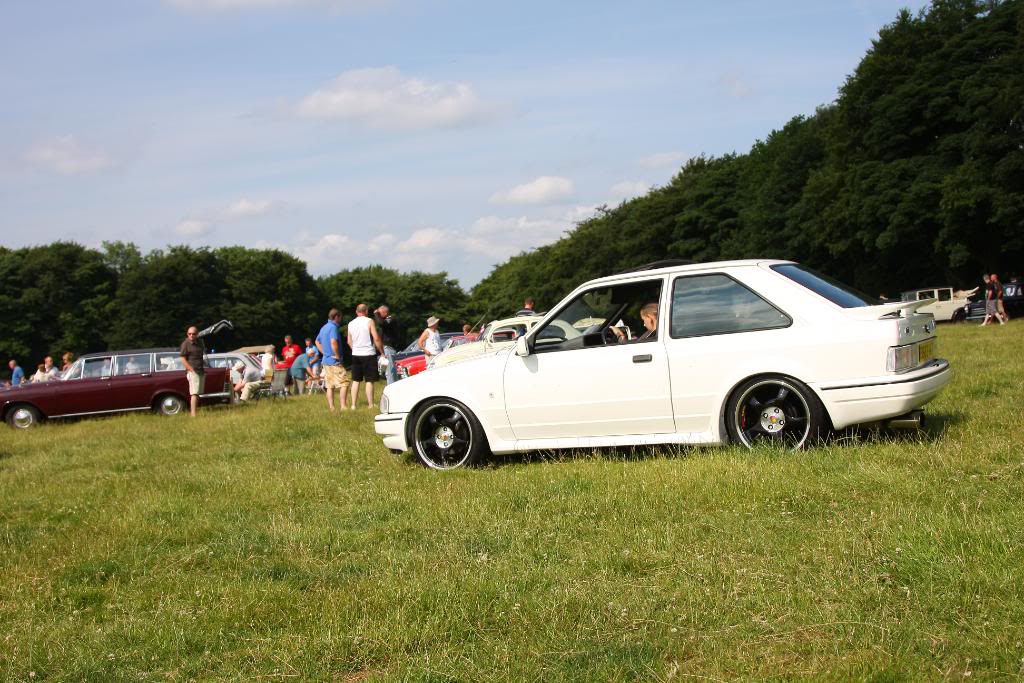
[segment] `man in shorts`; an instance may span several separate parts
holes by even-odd
[[[334,390],[339,388],[340,394],[341,407],[344,408],[350,382],[350,378],[345,361],[351,364],[351,351],[346,352],[347,345],[340,335],[340,312],[336,309],[332,308],[329,312],[327,321],[321,329],[316,338],[316,346],[321,356],[327,402],[330,411],[335,413]]]
[[[199,396],[203,393],[205,381],[205,366],[204,357],[206,349],[203,342],[198,336],[198,329],[194,325],[187,329],[186,338],[179,347],[183,363],[186,369],[190,396],[190,410],[192,418],[196,417]]]
[[[368,314],[369,310],[365,302],[356,306],[356,318],[349,322],[347,334],[348,343],[352,351],[352,374],[351,409],[355,410],[357,406],[359,383],[365,381],[367,386],[365,390],[368,406],[373,407],[373,385],[379,378],[377,357],[384,354],[383,344],[373,319]]]

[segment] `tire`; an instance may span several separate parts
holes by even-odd
[[[955,324],[964,322],[966,318],[966,313],[962,309],[958,309],[960,310],[955,311],[950,320],[951,324]]]
[[[730,441],[750,449],[762,444],[794,451],[820,442],[828,432],[829,423],[823,405],[813,391],[803,383],[793,378],[779,375],[752,378],[745,381],[734,390],[726,404],[725,422]]]
[[[41,422],[42,418],[41,413],[33,406],[24,403],[20,403],[11,407],[7,413],[6,420],[9,426],[16,429],[28,429],[36,426]]]
[[[432,399],[421,406],[412,417],[410,434],[413,451],[423,465],[436,470],[449,470],[476,465],[489,453],[486,437],[475,415],[463,403],[450,399]]]
[[[175,394],[161,394],[154,402],[153,408],[158,414],[166,416],[172,416],[180,414],[186,410],[186,402],[179,396]]]

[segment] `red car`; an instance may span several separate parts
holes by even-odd
[[[418,374],[426,369],[426,356],[421,353],[418,355],[408,357],[395,362],[396,372],[399,379],[403,379]],[[450,348],[474,341],[478,340],[479,334],[472,334],[467,335],[446,333],[442,335],[442,352]]]
[[[23,429],[31,427],[44,419],[91,416],[141,410],[153,410],[166,416],[186,412],[189,394],[186,374],[179,351],[172,348],[161,348],[91,353],[82,356],[56,381],[25,384],[0,391],[0,417],[13,427]],[[207,367],[205,374],[206,392],[200,396],[201,403],[230,401],[231,391],[228,369]]]

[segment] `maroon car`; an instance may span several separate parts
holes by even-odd
[[[57,381],[25,384],[0,391],[0,417],[13,427],[22,429],[32,427],[43,419],[91,416],[141,410],[152,410],[165,415],[179,414],[187,409],[189,395],[186,374],[179,351],[171,348],[100,352],[83,355]],[[228,369],[207,367],[205,377],[205,393],[200,396],[201,403],[226,402],[231,398]]]

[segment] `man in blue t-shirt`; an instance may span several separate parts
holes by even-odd
[[[351,364],[351,352],[344,338],[340,333],[341,318],[338,310],[332,308],[328,315],[328,320],[321,329],[316,338],[316,347],[322,357],[322,362],[324,373],[325,390],[328,406],[331,412],[335,412],[334,389],[339,389],[342,409],[346,404],[348,389],[351,380],[347,369]]]
[[[321,360],[320,355],[316,348],[315,344],[311,338],[306,338],[305,343],[305,349],[307,354],[310,354],[309,359],[311,370],[316,377],[320,375]]]
[[[301,353],[294,359],[289,371],[293,381],[293,385],[299,395],[303,393],[308,381],[315,378],[310,365],[312,348],[305,353]]]
[[[12,371],[11,382],[11,386],[15,387],[21,385],[25,380],[24,371],[18,366],[17,361],[13,359],[9,361],[9,367]]]

